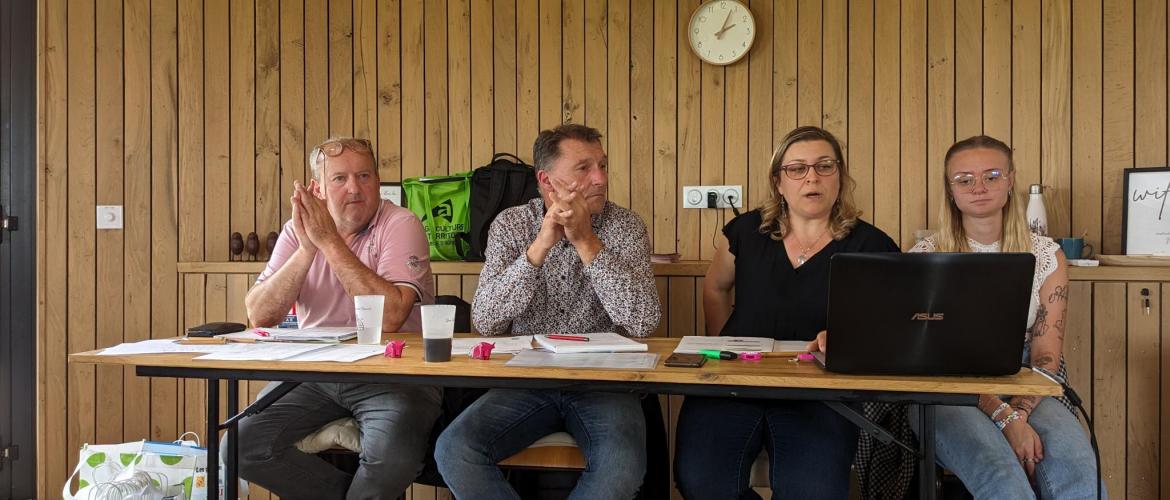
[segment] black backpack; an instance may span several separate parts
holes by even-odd
[[[534,168],[514,155],[506,153],[496,153],[488,164],[473,171],[470,182],[471,188],[469,205],[470,213],[470,230],[467,237],[470,249],[465,257],[465,261],[483,261],[491,223],[500,212],[511,207],[524,204],[532,199],[540,196]]]

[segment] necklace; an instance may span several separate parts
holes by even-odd
[[[808,254],[813,247],[820,241],[829,229],[827,227],[812,243],[805,246],[801,251],[797,257],[797,265],[798,267],[806,263],[811,256]],[[803,241],[793,231],[793,236],[799,245],[804,245]]]

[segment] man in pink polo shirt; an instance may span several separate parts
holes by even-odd
[[[294,303],[301,327],[355,325],[353,295],[384,295],[383,332],[420,331],[419,304],[434,303],[434,294],[427,241],[421,223],[412,212],[380,199],[378,174],[370,143],[363,139],[333,138],[314,148],[308,159],[314,176],[308,187],[294,182],[291,220],[286,223],[267,266],[244,299],[251,323],[257,326],[277,325]],[[422,470],[433,424],[440,413],[441,388],[428,387],[341,383],[304,383],[259,414],[242,420],[239,431],[240,475],[286,498],[398,498]],[[332,420],[353,416],[361,431],[361,463],[353,478],[320,458],[300,451],[295,444]]]

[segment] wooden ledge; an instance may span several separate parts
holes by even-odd
[[[1070,279],[1076,281],[1109,281],[1170,282],[1170,267],[1098,266],[1100,267],[1070,267],[1069,271]],[[265,268],[265,262],[177,262],[177,269],[180,274],[259,274]],[[672,263],[653,263],[654,274],[658,277],[701,277],[705,275],[710,261],[695,260]],[[435,275],[478,275],[482,269],[482,263],[473,262],[450,261],[452,262],[432,262],[432,270]]]
[[[181,274],[258,274],[264,270],[266,263],[255,261],[212,262],[177,262],[177,271]],[[705,275],[709,261],[681,261],[676,263],[653,264],[654,272],[656,276],[664,277],[668,276],[683,277],[700,277]],[[479,262],[448,261],[450,262],[431,262],[433,274],[440,275],[477,275],[481,272],[483,264]]]

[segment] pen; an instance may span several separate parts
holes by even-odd
[[[569,335],[554,334],[550,334],[545,337],[551,340],[555,340],[578,341],[587,342],[591,339],[585,336]]]
[[[735,353],[730,351],[723,351],[711,349],[703,349],[698,351],[699,353],[711,359],[733,360],[739,356]]]

